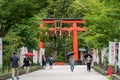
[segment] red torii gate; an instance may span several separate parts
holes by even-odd
[[[59,26],[60,27],[56,27],[56,26],[53,28],[49,28],[49,31],[61,30],[62,31],[72,31],[73,35],[73,50],[75,54],[74,55],[75,60],[77,61],[78,59],[78,41],[77,32],[79,31],[83,32],[87,30],[84,28],[82,28],[76,25],[79,23],[83,23],[82,24],[86,22],[82,19],[78,19],[68,18],[59,19],[55,18],[46,18],[48,19],[43,19],[40,24],[40,28],[45,27],[44,25],[46,24],[50,24],[51,23],[56,24],[57,21]],[[69,28],[61,28],[60,25],[64,23],[70,23],[73,25]],[[42,42],[39,43],[39,48],[43,48],[44,46]]]

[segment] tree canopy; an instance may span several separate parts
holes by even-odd
[[[0,37],[3,37],[4,51],[3,51],[5,56],[8,53],[10,53],[14,50],[12,49],[16,49],[22,46],[27,46],[31,52],[33,48],[37,49],[38,48],[39,38],[42,37],[44,41],[50,43],[50,42],[54,43],[54,41],[51,41],[48,36],[47,36],[44,34],[40,35],[39,33],[43,30],[39,28],[40,21],[44,18],[82,18],[87,22],[83,25],[85,26],[79,25],[86,28],[87,30],[86,32],[82,33],[78,33],[78,39],[80,43],[78,43],[79,47],[86,47],[93,48],[97,48],[100,50],[103,48],[108,46],[108,42],[110,41],[114,41],[114,39],[118,39],[116,40],[120,41],[120,13],[119,6],[120,8],[119,0],[0,0]],[[65,40],[67,46],[68,44],[69,46],[70,47],[66,47],[68,51],[69,50],[72,48],[72,40],[71,38],[67,38],[63,39],[59,38],[55,41],[59,41],[57,49],[63,47],[61,44],[64,44],[64,41],[61,40]],[[70,27],[67,25],[63,26],[66,27]],[[46,29],[45,29],[46,31],[48,30]]]
[[[45,7],[48,3],[48,1],[46,0],[41,0],[43,1],[37,0],[0,0],[0,36],[3,37],[8,33],[11,28],[12,27],[17,24],[26,24],[26,21],[30,18],[32,18],[35,14],[39,13],[41,8]]]

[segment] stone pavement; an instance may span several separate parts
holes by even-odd
[[[54,68],[53,69],[49,69],[49,65],[48,68],[47,66],[45,70],[43,69],[33,72],[29,73],[30,74],[25,74],[20,76],[20,80],[107,80],[107,77],[100,74],[92,69],[91,72],[87,72],[86,67],[86,65],[79,65],[75,66],[74,72],[71,72],[70,70],[70,66],[68,65],[59,65],[61,66],[56,65],[52,67]],[[13,79],[9,79],[7,80],[11,80]]]

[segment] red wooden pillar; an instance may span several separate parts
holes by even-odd
[[[77,24],[78,23],[74,22],[72,28],[73,26],[73,50],[75,54],[74,55],[75,60],[78,60],[78,43],[77,30],[74,30],[77,28]]]
[[[43,22],[40,23],[40,28],[43,28],[44,26]]]
[[[43,48],[44,47],[44,43],[40,41],[38,45],[40,47],[38,48]]]
[[[38,45],[40,47],[38,48],[43,48],[44,46],[44,44],[41,40]],[[42,22],[40,25],[40,28],[44,27],[44,24]],[[42,33],[41,32],[41,34],[42,34]]]

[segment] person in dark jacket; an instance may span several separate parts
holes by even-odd
[[[43,54],[42,57],[42,63],[43,69],[45,69],[46,63],[46,58]]]
[[[13,52],[13,55],[10,60],[11,61],[12,71],[12,80],[14,80],[15,76],[16,73],[16,78],[19,79],[18,75],[19,77],[19,70],[20,64],[18,56],[17,57],[16,52]]]
[[[23,62],[24,64],[24,69],[26,74],[30,73],[29,72],[30,67],[31,63],[30,59],[28,58],[30,57],[25,57]]]
[[[53,63],[53,57],[48,57],[48,61],[49,63],[50,69],[52,69]]]

